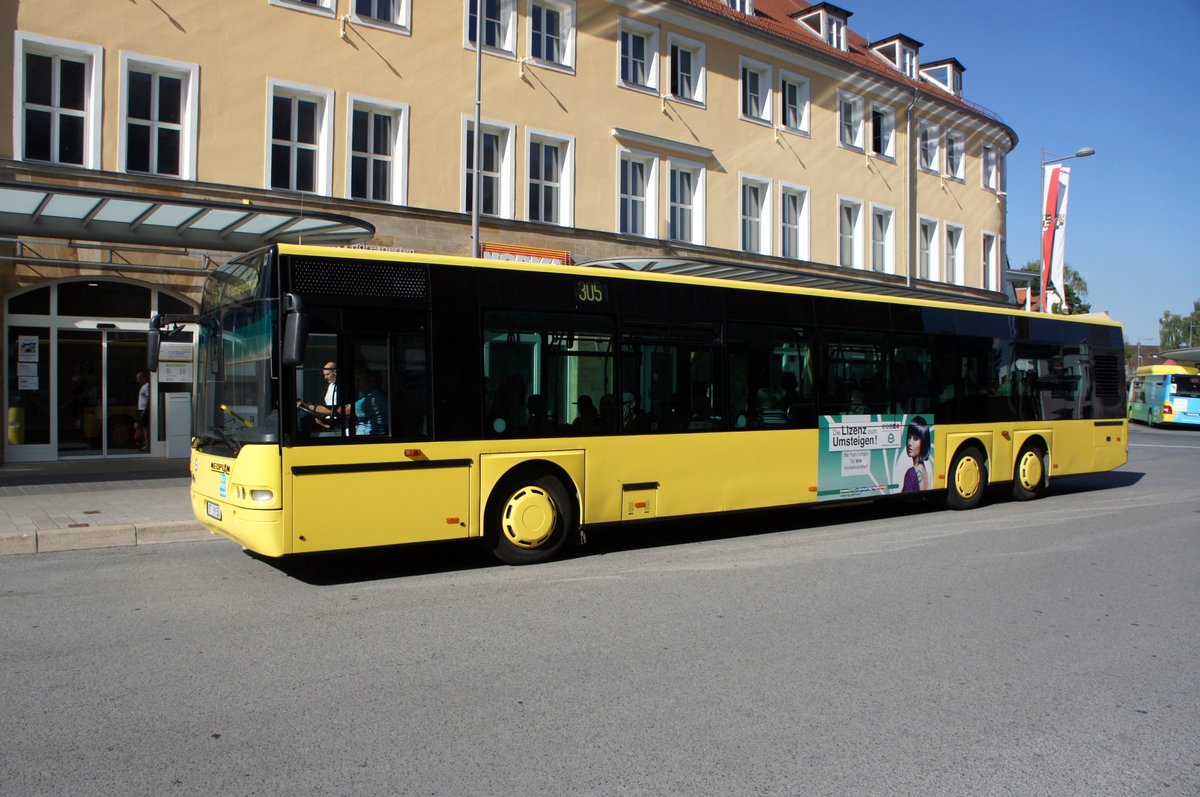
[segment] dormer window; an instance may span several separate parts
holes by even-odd
[[[918,53],[922,43],[901,34],[881,40],[870,45],[871,50],[877,55],[910,79],[917,79],[919,74],[919,66]]]
[[[723,0],[724,4],[736,11],[751,16],[755,15],[754,4],[754,0]]]
[[[832,47],[841,51],[847,51],[847,20],[853,13],[829,3],[822,2],[814,5],[802,12],[796,13],[793,17],[798,23],[806,27]]]
[[[921,78],[933,83],[958,97],[962,97],[962,74],[966,69],[955,59],[951,58],[922,66],[919,72]]]

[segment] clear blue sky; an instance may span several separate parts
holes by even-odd
[[[1009,263],[1015,269],[1039,257],[1040,158],[1043,147],[1047,158],[1069,155],[1087,145],[1098,154],[1072,162],[1065,260],[1086,279],[1092,310],[1105,310],[1124,324],[1127,342],[1158,343],[1158,321],[1165,310],[1187,315],[1200,295],[1200,147],[1200,0],[1169,0],[1143,5],[1109,2],[1011,0],[1002,4],[938,0],[849,0],[837,4],[852,12],[850,27],[871,42],[901,32],[923,43],[922,62],[955,56],[964,66],[964,98],[992,110],[1017,133],[1020,142],[1007,163]]]

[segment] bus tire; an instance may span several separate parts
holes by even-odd
[[[1048,484],[1048,458],[1046,450],[1038,443],[1026,443],[1020,451],[1014,468],[1013,483],[1013,497],[1019,501],[1031,500],[1043,494]]]
[[[949,509],[964,510],[975,508],[981,502],[987,483],[987,464],[979,448],[973,445],[965,445],[956,452],[949,471],[949,481],[947,487],[946,502]]]
[[[489,504],[489,540],[493,555],[502,562],[512,565],[534,564],[549,560],[559,553],[577,525],[575,506],[559,479],[547,474],[528,473],[507,477],[496,486]]]

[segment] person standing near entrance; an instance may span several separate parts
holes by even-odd
[[[143,451],[149,452],[149,412],[150,392],[149,377],[146,371],[139,371],[136,376],[139,386],[137,404],[137,417],[136,421],[137,427],[135,436],[140,442],[140,446]]]

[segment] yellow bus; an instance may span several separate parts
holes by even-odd
[[[596,527],[674,517],[925,493],[961,510],[977,506],[989,485],[1008,485],[1018,500],[1037,497],[1055,477],[1110,470],[1127,461],[1127,432],[1121,327],[1106,318],[1055,318],[994,305],[961,303],[889,285],[876,294],[814,286],[795,272],[661,261],[562,266],[281,244],[236,258],[216,269],[206,284],[198,316],[157,316],[151,323],[151,356],[187,322],[198,325],[194,433],[190,464],[194,513],[213,531],[267,557],[476,537],[507,564],[546,561]],[[676,272],[751,275],[742,280],[659,272],[667,264]]]

